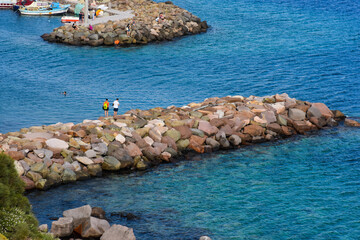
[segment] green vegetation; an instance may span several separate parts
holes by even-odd
[[[30,205],[28,199],[23,195],[24,191],[24,184],[18,176],[12,159],[7,155],[0,153],[0,229],[0,239],[2,239],[1,234],[11,240],[40,239],[53,239],[50,235],[39,232],[37,228],[38,223],[34,215],[32,214]]]

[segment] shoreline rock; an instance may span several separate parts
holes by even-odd
[[[155,108],[147,110],[131,110],[122,115],[107,118],[101,117],[97,120],[85,120],[80,124],[66,123],[58,123],[53,125],[24,128],[19,131],[0,134],[0,150],[11,156],[15,162],[16,170],[26,186],[26,190],[37,189],[45,190],[56,185],[74,182],[80,180],[102,176],[104,171],[114,172],[121,171],[142,171],[157,165],[174,161],[185,154],[193,152],[201,154],[224,149],[234,149],[253,144],[285,138],[297,134],[304,134],[327,127],[333,127],[346,117],[339,111],[331,111],[325,104],[302,101],[291,98],[286,94],[261,97],[251,96],[247,98],[240,96],[231,96],[220,98],[209,98],[201,103],[191,103],[182,107]],[[345,123],[352,126],[360,126],[355,120],[345,119]]]
[[[92,30],[89,30],[87,26],[79,26],[75,31],[71,24],[66,25],[56,28],[50,33],[46,33],[41,36],[45,41],[72,45],[107,46],[119,46],[142,45],[152,42],[170,41],[178,37],[206,32],[209,27],[206,21],[201,21],[200,18],[185,10],[175,5],[171,1],[157,3],[150,0],[130,0],[124,1],[116,0],[112,0],[111,5],[112,9],[123,11],[133,11],[135,17],[116,21],[109,21],[105,23],[101,23],[94,25]],[[166,20],[159,22],[155,20],[162,12]],[[129,23],[131,26],[130,34],[127,34],[126,28]]]

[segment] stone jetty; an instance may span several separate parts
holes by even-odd
[[[297,100],[285,94],[278,94],[271,96],[261,97],[251,96],[247,98],[240,96],[233,96],[209,98],[201,103],[193,103],[180,107],[170,106],[166,108],[155,108],[148,110],[131,110],[122,115],[106,118],[101,117],[97,120],[85,120],[80,124],[66,123],[58,123],[53,125],[24,128],[19,131],[0,134],[0,151],[4,151],[14,159],[17,171],[26,185],[26,189],[46,189],[52,186],[89,178],[102,176],[103,171],[144,170],[160,164],[170,162],[187,153],[192,152],[201,154],[223,149],[239,148],[248,145],[268,141],[272,141],[297,134],[304,134],[311,131],[316,131],[323,128],[335,126],[346,117],[338,110],[332,111],[323,103],[313,103]],[[360,127],[359,122],[346,118],[344,123],[350,126]]]
[[[88,26],[81,25],[75,31],[71,24],[62,26],[55,29],[49,34],[43,34],[42,38],[47,41],[52,42],[63,43],[73,45],[83,45],[98,46],[103,45],[112,46],[114,45],[123,46],[135,44],[146,44],[150,42],[169,40],[186,35],[196,34],[207,31],[208,26],[206,21],[201,21],[200,18],[185,10],[175,5],[170,1],[158,3],[150,0],[111,0],[110,4],[111,8],[117,11],[129,12],[133,13],[133,17],[96,24],[93,26],[93,30],[89,30]],[[162,12],[165,19],[158,21],[156,20]],[[126,29],[128,24],[130,24],[130,32],[128,35]]]

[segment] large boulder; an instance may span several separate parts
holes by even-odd
[[[67,210],[63,212],[63,216],[66,218],[72,218],[73,220],[73,224],[75,228],[89,220],[91,215],[92,209],[90,205],[84,205],[84,206],[72,209]]]
[[[140,156],[142,155],[142,153],[139,147],[135,144],[131,142],[129,142],[129,144],[124,147],[127,152],[131,157]]]
[[[178,149],[181,151],[186,149],[189,145],[190,143],[189,139],[181,139],[179,140],[178,140],[176,144]]]
[[[136,240],[136,238],[133,232],[133,229],[125,226],[115,224],[105,231],[103,235],[101,236],[100,240],[120,240],[118,239],[125,240]]]
[[[102,176],[102,169],[100,164],[92,164],[94,165],[89,165],[87,166],[89,174],[91,175],[89,176],[98,177]]]
[[[151,129],[149,131],[149,137],[155,141],[156,142],[161,142],[162,135],[160,131],[155,128]]]
[[[269,124],[275,122],[276,122],[276,117],[274,112],[272,111],[265,111],[267,112],[263,112],[261,113],[262,119],[266,120],[267,124]]]
[[[82,229],[81,236],[85,238],[97,238],[101,236],[102,236],[103,233],[110,228],[110,224],[106,220],[102,219],[99,219],[94,217],[90,217],[82,226]]]
[[[48,139],[52,138],[54,134],[45,132],[30,132],[25,134],[24,133],[24,138],[32,140],[37,139]]]
[[[179,140],[181,137],[181,133],[175,129],[171,129],[167,131],[166,131],[164,135],[164,136],[168,136],[172,138],[175,142]]]
[[[212,149],[218,149],[220,147],[220,143],[216,141],[217,140],[211,138],[207,138],[206,140],[206,144],[211,146]]]
[[[118,160],[114,157],[110,156],[106,156],[105,158],[104,156],[104,162],[102,164],[102,169],[111,171],[115,171],[120,169],[121,165],[120,161]]]
[[[307,114],[303,111],[299,109],[294,108],[290,108],[292,109],[289,109],[289,118],[296,121],[303,121],[305,119],[306,115]]]
[[[219,130],[217,127],[211,125],[209,122],[205,121],[199,121],[199,124],[198,129],[202,131],[209,136],[216,134]]]
[[[46,140],[46,142],[45,142],[48,147],[52,149],[65,149],[69,148],[69,144],[62,140],[54,138],[49,138],[51,139]]]
[[[74,227],[73,217],[64,217],[63,218],[59,218],[57,221],[53,221],[52,224],[50,232],[56,237],[67,237],[71,235],[73,231]]]
[[[355,120],[347,118],[346,118],[344,123],[346,126],[355,127],[360,127],[360,123]]]
[[[121,167],[119,168],[126,168],[133,165],[131,164],[135,163],[134,162],[133,158],[130,156],[126,150],[122,148],[119,148],[117,149],[109,155],[113,157],[118,160],[121,164]]]
[[[24,152],[16,151],[8,151],[7,154],[14,160],[20,160],[25,158],[24,154],[22,153]]]
[[[59,174],[55,172],[50,172],[50,173],[47,177],[48,184],[52,186],[53,185],[57,185],[61,184],[62,179],[61,178],[60,174]]]
[[[204,132],[199,129],[193,128],[189,129],[191,130],[192,134],[200,137],[204,137],[205,136]]]
[[[174,127],[177,131],[179,131],[181,135],[181,139],[187,139],[191,137],[192,133],[189,127],[185,125],[182,126]]]
[[[282,132],[281,126],[277,123],[272,123],[268,125],[267,124],[267,129],[276,133],[281,134]]]
[[[33,182],[37,182],[38,180],[42,179],[42,176],[38,173],[31,171],[30,171],[26,173],[26,177],[27,177],[33,181]]]
[[[241,139],[239,136],[235,135],[231,135],[229,138],[229,142],[233,145],[236,146],[240,145],[242,140]]]
[[[252,136],[262,136],[264,133],[264,128],[258,125],[249,125],[244,127],[244,133],[246,134],[250,134]]]
[[[62,181],[65,183],[72,182],[76,181],[76,173],[72,170],[68,168],[65,168],[61,176],[62,177]]]
[[[35,188],[35,184],[34,181],[33,181],[27,177],[25,176],[21,176],[21,180],[25,183],[25,190],[30,190]]]
[[[319,117],[325,117],[326,119],[331,118],[335,117],[334,116],[333,112],[324,104],[322,103],[313,103],[310,108],[309,108],[307,112],[307,116],[310,120],[311,117],[321,118]]]
[[[74,158],[79,162],[80,162],[85,165],[90,165],[94,163],[92,160],[87,157],[84,157],[78,156]]]
[[[61,174],[64,170],[64,169],[63,165],[62,165],[58,163],[53,163],[51,167],[50,166],[50,170],[59,174]]]
[[[176,143],[173,138],[172,138],[168,136],[164,136],[161,140],[161,142],[172,148],[176,151],[177,151],[177,148]]]
[[[50,171],[49,170],[46,165],[47,164],[41,163],[36,163],[31,166],[31,171],[36,172],[42,175],[43,178],[46,178]]]
[[[92,144],[92,149],[97,153],[101,155],[105,155],[107,153],[108,149],[106,144],[104,143],[95,143],[97,144]]]
[[[36,155],[37,156],[40,158],[49,158],[49,159],[53,157],[53,152],[51,150],[45,149],[37,149],[39,150],[34,150],[34,152]],[[36,159],[35,161],[37,161]],[[29,158],[29,155],[28,156]]]
[[[118,134],[115,138],[115,140],[121,143],[121,144],[125,143],[126,139],[125,138],[122,134]]]
[[[96,152],[94,150],[90,149],[91,150],[87,150],[85,153],[86,157],[91,158],[96,158]]]
[[[308,121],[294,121],[293,123],[293,127],[297,130],[296,131],[302,134],[304,134],[306,132],[314,129],[313,127],[317,128],[315,126]]]
[[[25,170],[21,163],[18,161],[14,161],[15,168],[19,176],[22,176],[25,172]]]

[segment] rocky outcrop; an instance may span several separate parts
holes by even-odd
[[[91,208],[90,204],[81,207],[64,211],[63,214],[64,217],[59,218],[57,221],[53,221],[52,223],[50,232],[56,237],[64,238],[68,239],[70,237],[75,235],[73,234],[79,235],[83,238],[90,239],[117,240],[117,239],[130,240],[136,240],[134,233],[132,228],[128,228],[125,226],[119,225],[115,225],[111,226],[107,220],[92,216],[95,215],[99,215],[103,218],[105,218],[105,212],[101,208],[97,207]],[[47,232],[47,225],[45,224],[39,227],[43,231]]]
[[[66,123],[60,123],[47,126],[24,128],[20,131],[0,135],[0,150],[12,156],[15,161],[16,170],[28,189],[38,188],[43,190],[62,183],[68,183],[92,177],[102,176],[103,171],[142,171],[162,163],[168,163],[188,152],[206,153],[223,149],[237,148],[256,143],[275,140],[324,128],[336,126],[345,116],[339,111],[330,111],[325,104],[302,101],[291,98],[286,94],[278,94],[271,96],[261,97],[251,96],[247,98],[240,96],[231,96],[220,98],[209,98],[201,103],[191,103],[182,107],[155,108],[148,110],[130,110],[125,114],[107,118],[102,117],[97,120],[85,120],[80,124]],[[351,126],[360,126],[358,122],[345,118],[345,124]],[[88,208],[86,218],[90,217],[92,209]],[[63,214],[68,218],[73,215]],[[75,225],[79,224],[75,218]]]
[[[133,19],[127,19],[116,21],[109,21],[105,23],[101,23],[94,25],[92,31],[86,26],[79,26],[76,30],[70,25],[65,25],[55,29],[51,33],[40,36],[45,40],[51,42],[63,43],[73,45],[83,45],[98,46],[102,45],[111,46],[125,46],[135,44],[146,44],[150,42],[163,41],[168,41],[181,36],[201,33],[207,31],[208,26],[206,21],[201,21],[198,17],[187,11],[175,5],[170,1],[158,3],[150,0],[130,0],[126,1],[116,0],[112,0],[111,5],[112,9],[123,11],[132,10],[134,15]],[[162,12],[165,20],[156,20]],[[128,35],[126,29],[128,24],[130,24],[130,32]]]
[[[50,232],[56,237],[66,237],[71,235],[74,229],[74,225],[73,218],[69,217],[63,217],[61,218],[60,218],[56,221],[52,222],[52,224]]]

